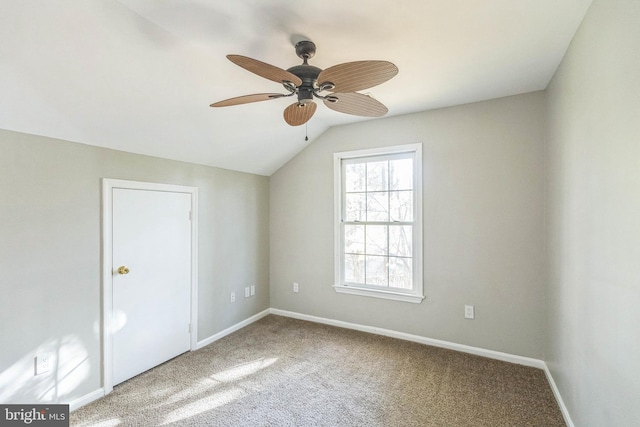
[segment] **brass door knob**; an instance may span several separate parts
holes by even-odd
[[[122,275],[125,275],[129,273],[129,268],[125,266],[120,266],[117,270],[118,273]]]

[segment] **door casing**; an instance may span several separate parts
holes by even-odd
[[[102,241],[103,245],[102,262],[102,329],[102,384],[105,395],[113,391],[113,330],[114,320],[112,315],[113,309],[113,288],[112,284],[114,269],[112,259],[113,241],[112,243],[113,221],[112,215],[113,209],[113,189],[123,189],[187,193],[191,195],[191,328],[190,351],[197,350],[198,295],[197,291],[198,275],[197,253],[198,245],[197,237],[198,223],[198,215],[197,210],[198,204],[196,187],[102,178]]]

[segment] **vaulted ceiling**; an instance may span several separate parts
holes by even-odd
[[[246,94],[272,92],[286,93],[282,86],[244,70],[226,59],[227,53],[245,55],[285,69],[301,63],[292,46],[303,37],[317,44],[317,53],[310,63],[323,69],[344,62],[374,59],[387,60],[397,64],[400,73],[390,81],[364,91],[387,106],[392,116],[540,90],[547,86],[592,0],[289,0],[17,0],[0,2],[0,128],[132,152],[265,175],[271,174],[330,127],[367,119],[338,113],[321,104],[307,126],[291,127],[284,122],[282,114],[293,98],[213,109],[209,103]]]

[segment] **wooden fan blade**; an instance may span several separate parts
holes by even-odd
[[[293,83],[296,87],[302,85],[302,80],[291,72],[285,70],[258,60],[239,55],[230,55],[232,54],[226,56],[230,61],[239,66],[262,77],[278,83],[289,82]]]
[[[262,94],[254,94],[237,97],[228,99],[214,103],[209,106],[213,107],[223,107],[243,104],[268,100],[280,98],[286,95],[275,93],[264,93]]]
[[[372,97],[358,93],[348,92],[350,93],[334,93],[329,96],[338,98],[337,102],[332,102],[326,99],[324,101],[325,105],[331,109],[340,112],[353,115],[368,117],[380,117],[386,114],[388,111],[387,107]]]
[[[297,126],[301,125],[305,123],[312,117],[316,110],[317,106],[314,102],[310,101],[305,104],[300,104],[298,101],[292,104],[284,110],[284,118],[287,123],[292,126]]]
[[[320,86],[327,81],[336,86],[331,91],[341,93],[354,92],[369,88],[385,82],[395,76],[398,72],[398,68],[392,63],[387,61],[372,60],[370,61],[359,61],[340,64],[330,67],[319,73],[317,81]]]

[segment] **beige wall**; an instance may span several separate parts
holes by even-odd
[[[640,282],[640,0],[595,0],[585,18],[548,89],[547,205],[548,263],[546,349],[546,360],[576,426],[634,426],[640,423]]]
[[[544,93],[529,94],[416,114],[395,117],[332,128],[273,175],[270,186],[271,304],[274,308],[383,328],[529,357],[542,358],[544,305],[543,240],[543,177]],[[423,143],[424,207],[424,285],[426,300],[418,304],[341,294],[334,292],[333,213],[333,152],[416,142]],[[464,320],[464,304],[475,304],[476,320]],[[300,293],[292,293],[293,281],[300,283]]]
[[[269,178],[148,157],[0,130],[0,402],[70,401],[100,388],[100,178],[105,177],[198,186],[200,202],[200,274],[199,339],[203,339],[268,307],[362,324],[546,360],[575,426],[634,425],[640,418],[636,397],[640,395],[640,309],[640,36],[640,0],[595,0],[547,91],[332,128]],[[417,142],[423,143],[424,191],[424,272],[426,300],[421,305],[334,293],[333,285],[333,152]],[[33,358],[39,350],[53,347],[61,353],[60,377],[72,366],[74,373],[55,383],[52,376],[33,377]],[[229,292],[256,283],[257,297],[228,304]],[[463,319],[463,305],[475,304],[476,320]],[[290,290],[293,281],[300,282],[300,293]]]
[[[194,186],[199,188],[199,340],[204,339],[269,307],[269,245],[268,241],[269,181],[266,177],[131,154],[36,136],[0,130],[0,368],[0,399],[1,403],[68,402],[100,388],[101,364],[99,327],[101,316],[101,177]],[[33,359],[37,351],[56,351],[60,359],[56,374],[33,377]],[[233,305],[228,302],[231,290],[243,296],[243,287],[256,284],[256,297],[246,299],[239,297]]]

